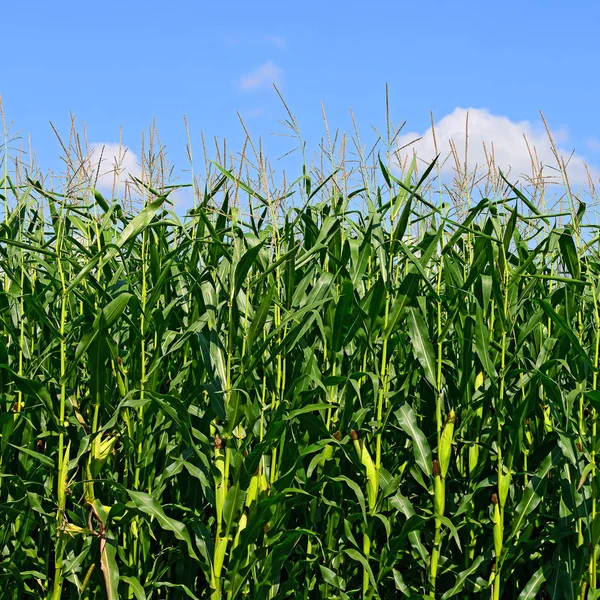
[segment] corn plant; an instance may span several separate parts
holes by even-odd
[[[586,206],[567,189],[568,210],[553,211],[500,173],[480,200],[436,190],[437,162],[420,172],[416,161],[395,168],[388,153],[371,166],[360,150],[358,176],[330,153],[331,169],[306,166],[297,181],[275,190],[260,156],[258,177],[243,176],[247,165],[226,159],[210,165],[204,187],[194,184],[196,206],[181,218],[169,203],[174,189],[164,182],[138,180],[142,204],[133,210],[119,198],[106,198],[90,184],[54,191],[38,179],[5,170],[0,187],[4,212],[0,230],[0,395],[0,589],[2,598],[210,598],[214,600],[289,598],[440,598],[462,597],[579,599],[598,597],[597,567],[600,532],[597,413],[600,345],[600,261],[598,228],[586,218]]]

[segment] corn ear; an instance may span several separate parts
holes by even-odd
[[[469,458],[469,473],[473,473],[477,467],[479,459],[480,452],[480,448],[478,444],[471,445],[469,448],[468,460]]]
[[[226,552],[228,539],[227,537],[217,537],[215,544],[214,557],[213,572],[216,579],[220,578]]]
[[[551,416],[550,408],[551,407],[548,406],[544,407],[543,412],[544,426],[547,433],[551,433],[554,429]]]
[[[530,448],[533,444],[533,437],[530,426],[529,419],[526,420],[525,434],[525,438],[527,445],[526,449],[528,452],[529,446]]]
[[[62,529],[63,531],[71,536],[78,534],[90,534],[89,530],[76,525],[72,523],[66,523]]]
[[[445,511],[445,482],[439,474],[434,479],[434,514],[437,516],[443,516]]]
[[[120,398],[124,398],[126,396],[127,392],[127,388],[124,380],[119,371],[118,369],[116,372],[117,386]]]
[[[500,512],[500,508],[496,494],[492,494],[493,512],[493,533],[495,554],[496,558],[499,558],[501,554],[503,546],[503,526]]]
[[[62,460],[63,468],[62,467],[61,477],[58,482],[58,488],[57,497],[59,510],[64,511],[66,506],[66,488],[67,490],[68,465],[70,457],[70,452],[71,442],[69,442],[65,450]]]
[[[366,468],[367,482],[367,495],[369,510],[373,511],[376,505],[377,500],[378,482],[378,476],[375,466],[366,446],[364,440],[359,440],[356,434],[356,438],[352,436],[355,449],[362,465]]]
[[[111,436],[106,439],[102,440],[100,433],[98,443],[94,446],[93,451],[93,458],[100,462],[103,465],[112,451],[119,436]]]
[[[435,548],[431,555],[430,562],[430,580],[432,584],[436,581],[437,571],[439,560],[439,552]]]
[[[448,415],[440,440],[439,455],[440,469],[442,478],[446,477],[450,463],[452,449],[452,445],[456,416],[453,408]]]
[[[220,475],[221,476],[215,477],[215,481],[217,524],[222,523],[223,510],[227,491],[225,479],[225,453],[222,440],[220,436],[216,435],[214,444],[215,448],[215,465]]]
[[[106,463],[108,458],[113,450],[118,439],[118,436],[110,436],[105,439],[102,438],[102,433],[99,433],[92,443],[91,458],[90,469],[91,467],[91,475],[95,477],[99,474],[101,469]],[[90,489],[90,496],[93,495],[93,490]]]
[[[498,491],[499,501],[500,507],[504,507],[506,502],[510,485],[511,477],[511,473],[509,470],[507,473],[499,472],[498,475]]]
[[[134,519],[133,519],[130,524],[130,528],[133,536],[137,539],[138,537],[139,529],[138,531],[137,521]]]
[[[128,379],[127,372],[123,365],[121,357],[119,357],[116,363],[115,376],[116,374],[118,392],[121,398],[124,398],[127,394],[129,390],[128,387]]]

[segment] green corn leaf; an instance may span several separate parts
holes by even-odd
[[[544,567],[540,567],[532,576],[529,581],[518,596],[518,600],[532,600],[538,597],[538,593],[541,587],[542,583],[546,580],[545,571]]]
[[[434,389],[437,387],[436,369],[436,363],[434,349],[429,338],[425,322],[419,310],[415,307],[411,307],[408,312],[407,321],[413,348],[418,359],[424,370],[425,376]]]
[[[377,584],[373,573],[371,568],[365,556],[356,550],[351,548],[348,548],[343,551],[351,558],[361,564],[368,574],[369,580],[372,587],[376,592],[377,588]]]
[[[131,490],[127,490],[127,493],[133,502],[135,508],[148,515],[156,519],[161,528],[173,532],[176,538],[184,542],[187,546],[189,556],[195,560],[197,557],[192,546],[189,534],[184,524],[167,516],[159,503],[151,495],[141,492]]]
[[[266,241],[265,239],[263,241],[248,249],[238,262],[235,268],[234,287],[233,297],[236,297],[240,289],[250,270],[256,261],[257,258]]]
[[[14,445],[9,443],[10,446],[14,448],[20,452],[29,456],[35,459],[45,466],[51,469],[55,469],[55,461],[51,458],[45,455],[27,448]]]
[[[448,590],[442,595],[440,600],[446,600],[455,596],[461,592],[471,576],[477,571],[484,560],[484,555],[478,555],[468,568],[460,572],[456,578],[456,582],[452,588]]]
[[[535,475],[530,481],[524,492],[521,500],[517,506],[515,512],[515,516],[512,522],[511,533],[509,539],[512,539],[525,523],[528,516],[539,504],[542,499],[542,493],[546,486],[548,474],[553,467],[557,464],[561,453],[560,448],[554,447],[552,451],[543,461]]]
[[[432,457],[430,447],[422,430],[418,427],[416,417],[412,408],[407,403],[403,403],[395,413],[397,419],[400,426],[411,439],[413,443],[413,451],[416,462],[425,475],[432,476]]]
[[[147,597],[145,593],[143,588],[136,577],[130,576],[121,576],[121,580],[128,584],[132,592],[137,600],[146,600]]]
[[[119,600],[118,586],[119,582],[119,570],[117,564],[117,543],[114,537],[110,531],[105,530],[103,538],[100,541],[100,561],[105,583],[106,594],[107,600]]]

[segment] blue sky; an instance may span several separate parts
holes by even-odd
[[[463,115],[457,108],[486,109],[474,114],[484,136],[510,136],[505,140],[491,140],[508,149],[519,129],[543,143],[539,112],[541,108],[563,151],[575,151],[577,160],[600,166],[600,139],[597,28],[600,21],[600,3],[588,0],[567,4],[558,1],[350,2],[304,0],[300,2],[210,2],[174,0],[170,3],[106,0],[99,3],[30,1],[9,3],[3,7],[3,43],[5,60],[0,63],[0,87],[7,119],[14,122],[13,132],[30,133],[42,168],[59,168],[60,148],[48,121],[67,137],[72,111],[80,128],[85,122],[90,143],[118,143],[120,125],[124,127],[124,143],[138,154],[141,134],[155,121],[175,167],[186,169],[184,115],[188,117],[195,153],[200,154],[200,129],[208,139],[226,137],[230,148],[240,150],[244,136],[235,111],[241,112],[253,137],[263,136],[266,152],[272,159],[295,146],[292,140],[270,135],[285,130],[278,122],[287,115],[270,83],[275,79],[298,122],[309,149],[314,151],[324,131],[320,103],[324,104],[331,128],[351,129],[350,106],[366,139],[372,139],[370,125],[385,129],[385,84],[389,83],[391,114],[395,122],[407,121],[405,133],[426,134],[432,110],[438,123],[446,117],[445,126],[449,136]]]

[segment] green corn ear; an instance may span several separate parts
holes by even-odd
[[[128,380],[127,373],[122,364],[122,359],[118,356],[115,372],[116,378],[119,395],[122,399],[127,395],[128,391]]]
[[[216,491],[216,501],[217,523],[222,523],[222,517],[225,499],[227,491],[225,479],[225,452],[223,448],[223,442],[218,433],[215,437],[214,445],[215,449],[215,465],[220,474],[220,477],[215,477]]]
[[[366,557],[370,555],[371,545],[371,540],[369,536],[364,536],[363,539],[363,553]]]
[[[480,450],[479,445],[475,444],[469,447],[469,473],[473,473],[477,466],[479,458]]]
[[[112,436],[107,439],[102,440],[97,448],[97,454],[96,458],[103,464],[107,459],[109,455],[112,451],[114,447],[117,440],[117,436]]]
[[[120,398],[124,398],[126,396],[127,392],[124,379],[122,377],[118,369],[116,372],[117,385]]]
[[[533,445],[533,436],[530,429],[528,427],[525,433],[525,437],[527,442],[527,446],[530,447]]]
[[[495,554],[496,558],[499,558],[502,551],[503,545],[503,526],[500,513],[500,508],[496,494],[492,494],[492,502],[494,506],[493,511],[493,523],[494,521],[493,529],[493,533]]]
[[[554,429],[552,422],[551,414],[549,406],[545,406],[543,411],[544,425],[547,433],[551,433]]]
[[[220,577],[224,561],[228,541],[227,537],[218,537],[215,544],[214,559],[213,571],[216,578]]]
[[[445,511],[445,481],[438,474],[434,479],[434,514],[437,516],[443,516]]]
[[[498,489],[499,501],[500,507],[504,507],[506,502],[510,485],[511,477],[511,473],[509,470],[506,474],[501,472],[498,473]]]
[[[90,534],[88,530],[71,523],[66,523],[64,527],[63,526],[63,531],[70,536],[73,537],[76,535],[85,535]]]
[[[378,481],[377,471],[370,455],[363,440],[359,440],[357,432],[353,431],[351,434],[356,451],[362,465],[366,467],[367,483],[367,496],[369,508],[370,511],[374,510],[377,501]]]
[[[64,511],[66,504],[66,494],[68,471],[68,465],[70,457],[70,448],[71,444],[70,440],[64,452],[63,459],[63,464],[62,477],[58,481],[58,489],[57,494],[58,506],[60,510]]]
[[[437,552],[433,552],[431,556],[430,571],[430,579],[434,582],[437,574],[437,571],[439,559],[439,553]]]
[[[476,468],[478,463],[480,452],[480,448],[478,444],[475,444],[469,447],[469,473],[472,473]],[[477,374],[475,381],[474,388],[476,392],[483,384],[485,379],[483,371],[482,371]],[[483,412],[483,408],[479,407],[476,411],[477,416],[479,417],[478,424],[479,424],[482,418]]]
[[[366,467],[367,477],[367,493],[369,508],[372,512],[374,510],[377,502],[378,478],[374,463],[365,447],[363,445],[362,458],[362,464]]]
[[[91,465],[92,473],[95,477],[98,475],[101,469],[105,464],[118,439],[118,436],[111,436],[106,439],[102,439],[102,434],[99,434],[97,438],[94,441],[92,447],[92,458]]]
[[[449,467],[452,450],[452,443],[456,418],[453,408],[448,415],[441,437],[439,451],[439,459],[442,479],[446,477]]]

